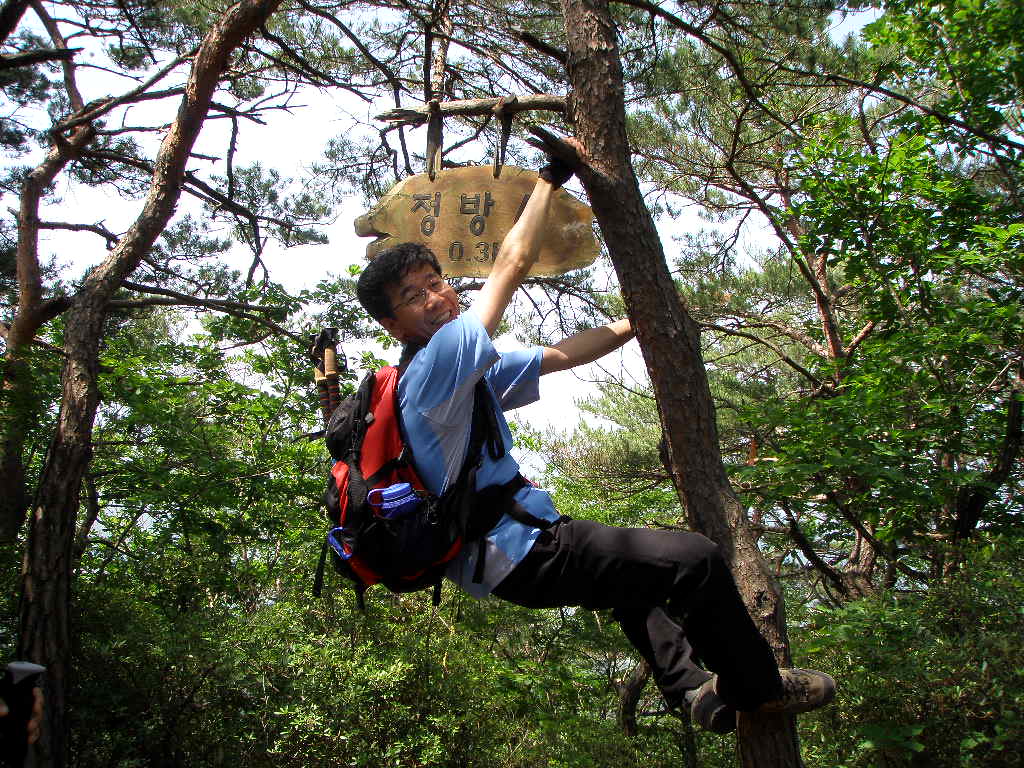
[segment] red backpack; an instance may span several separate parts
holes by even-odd
[[[331,527],[323,547],[313,589],[314,596],[321,595],[325,562],[329,550],[336,571],[354,583],[359,605],[363,607],[363,591],[379,582],[395,593],[434,587],[435,605],[440,599],[440,581],[449,561],[457,555],[466,541],[482,538],[515,504],[511,497],[526,481],[520,476],[509,483],[476,491],[476,475],[485,447],[496,460],[505,453],[487,386],[482,378],[476,385],[469,450],[457,480],[441,497],[427,491],[414,466],[411,450],[403,439],[397,392],[400,370],[392,365],[366,375],[355,394],[343,400],[331,415],[324,437],[333,461],[324,498]],[[379,505],[381,490],[406,482],[412,488],[398,514]],[[482,576],[483,556],[477,563],[477,580]],[[529,523],[545,522],[529,516]]]

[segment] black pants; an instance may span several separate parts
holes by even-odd
[[[781,695],[781,681],[772,651],[753,623],[717,546],[703,535],[688,532],[610,527],[588,520],[563,520],[541,535],[525,559],[493,590],[496,596],[530,608],[577,606],[588,610],[611,609],[627,637],[652,668],[654,678],[670,706],[679,706],[686,691],[698,687],[711,676],[699,663],[719,676],[718,694],[737,710],[750,710]]]

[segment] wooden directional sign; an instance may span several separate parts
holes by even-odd
[[[483,277],[489,273],[504,237],[522,212],[537,180],[537,172],[506,165],[496,180],[489,165],[443,170],[432,183],[426,173],[408,177],[389,190],[374,208],[354,221],[357,235],[378,237],[367,248],[367,258],[371,259],[383,249],[402,242],[421,242],[434,252],[447,276]],[[593,216],[590,208],[564,190],[559,190],[554,198],[539,259],[530,274],[534,276],[557,275],[591,264],[600,252],[592,227]]]

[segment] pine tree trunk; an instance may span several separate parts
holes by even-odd
[[[100,350],[107,303],[147,253],[168,222],[180,196],[186,162],[205,119],[214,92],[234,50],[275,11],[281,0],[244,0],[225,11],[206,36],[197,53],[177,116],[167,133],[156,160],[150,192],[139,217],[102,264],[89,274],[66,315],[65,345],[66,361],[62,376],[62,397],[56,432],[50,446],[29,521],[29,533],[23,568],[19,657],[47,666],[46,718],[41,737],[34,750],[37,768],[62,768],[69,762],[65,703],[69,669],[73,550],[81,484],[90,459],[92,431],[99,398],[97,383]]]
[[[37,419],[41,405],[32,368],[31,344],[40,328],[56,314],[56,301],[44,299],[38,252],[39,208],[46,189],[96,136],[92,125],[83,125],[61,141],[55,141],[43,161],[24,177],[21,187],[17,220],[18,233],[15,259],[18,289],[17,309],[5,339],[7,348],[0,378],[3,389],[4,409],[0,414],[0,542],[15,542],[23,524],[29,500],[25,487],[23,455],[26,437]]]
[[[27,356],[23,350],[19,350],[3,361],[2,390],[2,403],[3,411],[0,415],[0,544],[15,543],[23,525],[28,504],[25,486],[25,475],[23,454],[29,420],[36,417],[38,399],[32,385],[32,374]]]
[[[701,353],[699,330],[686,309],[668,271],[664,252],[651,215],[644,202],[631,163],[625,123],[624,86],[616,32],[606,0],[561,0],[569,51],[567,69],[572,89],[568,111],[590,166],[579,174],[607,244],[655,392],[677,491],[694,527],[721,545],[752,616],[782,665],[790,664],[782,599],[756,543],[756,537],[728,481],[719,450],[715,413]],[[763,768],[788,768],[801,765],[793,718],[748,716],[738,734],[741,765]]]
[[[66,329],[66,349],[69,355],[62,377],[62,405],[55,434],[51,443],[29,522],[29,537],[23,563],[22,606],[18,657],[46,665],[46,727],[37,751],[37,766],[64,766],[67,758],[66,695],[71,635],[69,627],[72,579],[72,545],[74,540],[81,482],[91,454],[91,433],[98,400],[97,378],[99,345],[106,300],[99,304],[94,300],[84,305],[77,305],[68,313]]]

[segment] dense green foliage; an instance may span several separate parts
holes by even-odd
[[[846,690],[837,706],[820,717],[804,739],[817,764],[841,766],[906,765],[953,766],[1014,766],[1023,763],[1017,746],[1024,737],[1024,669],[1020,662],[1021,603],[1023,586],[1020,539],[994,537],[990,543],[971,552],[970,561],[958,578],[922,594],[895,595],[886,593],[813,616],[808,626],[797,631],[801,662],[834,670]]]

